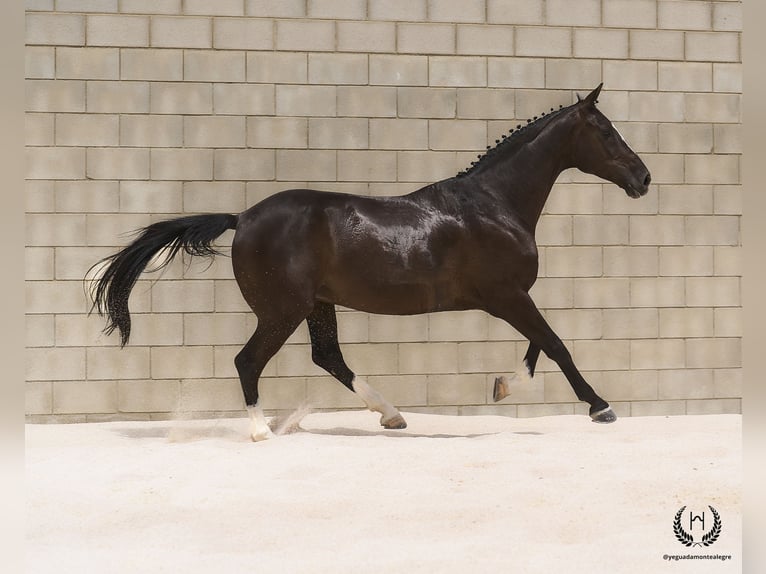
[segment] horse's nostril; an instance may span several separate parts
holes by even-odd
[[[651,182],[651,175],[648,171],[647,174],[644,180],[644,185],[648,187]]]

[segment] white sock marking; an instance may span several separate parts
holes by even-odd
[[[529,384],[533,383],[533,377],[531,374],[531,370],[526,359],[524,359],[517,369],[516,372],[516,376],[525,384]]]
[[[354,390],[364,402],[369,410],[379,412],[382,416],[382,420],[388,420],[400,414],[396,408],[383,398],[381,394],[371,387],[362,379],[355,377],[352,382],[352,386]]]
[[[259,441],[274,437],[274,435],[267,423],[258,401],[255,406],[247,406],[247,410],[249,414],[251,423],[251,437],[253,441]]]

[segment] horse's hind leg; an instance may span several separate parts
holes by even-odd
[[[255,442],[269,438],[274,435],[267,424],[259,401],[258,382],[262,372],[268,362],[280,348],[301,322],[303,317],[291,319],[266,319],[259,317],[258,325],[255,332],[235,358],[235,363],[240,379],[247,408],[251,422],[251,437]]]
[[[364,381],[355,375],[346,364],[342,355],[338,341],[337,322],[334,306],[327,303],[317,302],[311,314],[307,317],[312,347],[312,358],[315,363],[341,382],[344,386],[357,393],[367,406],[369,410],[381,413],[381,425],[390,429],[401,429],[406,428],[406,422],[397,409],[387,401]]]
[[[530,341],[530,346],[526,358],[536,360],[540,350],[556,362],[566,377],[579,400],[589,403],[590,407],[589,413],[594,422],[607,423],[616,421],[616,416],[606,401],[600,397],[581,375],[564,344],[547,323],[528,294],[520,291],[516,293],[500,307],[496,307],[491,310],[492,314],[504,319],[508,322]]]

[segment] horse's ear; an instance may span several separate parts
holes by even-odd
[[[596,103],[601,90],[603,86],[603,82],[597,86],[583,101],[587,104],[594,104]],[[579,101],[579,95],[578,98]]]

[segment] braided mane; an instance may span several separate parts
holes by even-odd
[[[549,113],[542,113],[539,117],[535,116],[531,119],[526,120],[526,125],[517,125],[515,129],[511,129],[507,135],[503,135],[502,138],[495,141],[495,146],[488,146],[486,151],[478,156],[476,161],[471,162],[471,166],[455,175],[459,178],[470,175],[499,155],[500,152],[513,153],[524,144],[532,140],[551,120],[560,115],[571,106],[565,108],[562,104],[557,111],[551,108]]]

